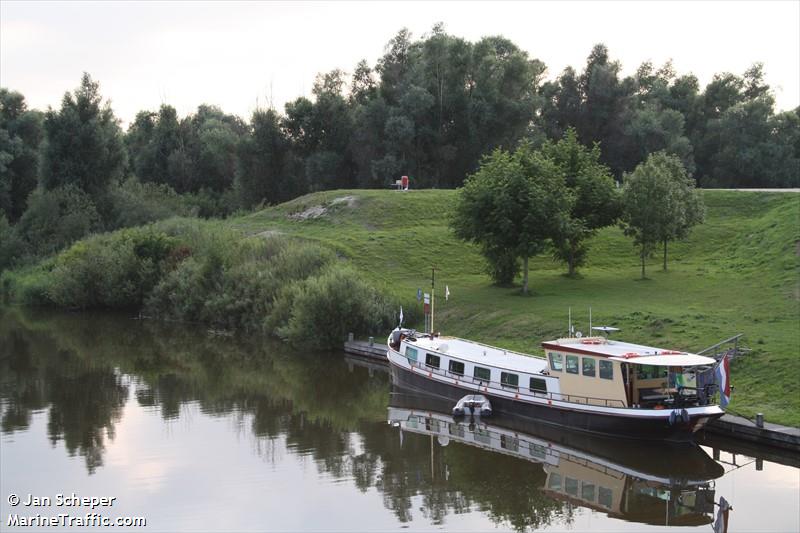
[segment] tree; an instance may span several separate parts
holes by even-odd
[[[5,212],[9,222],[15,223],[26,209],[28,196],[36,186],[38,169],[38,148],[43,137],[42,116],[40,112],[28,110],[23,94],[0,87],[0,215]]]
[[[522,260],[523,276],[522,293],[528,294],[529,258],[543,251],[548,242],[564,222],[565,214],[571,206],[563,179],[557,166],[525,144],[513,153],[497,150],[483,160],[478,171],[467,178],[463,187],[459,192],[451,227],[459,238],[479,245],[483,253],[500,251],[503,260],[509,261],[511,257]],[[496,256],[488,258],[491,265]]]
[[[664,269],[666,269],[667,243],[671,240],[685,238],[692,226],[702,221],[704,209],[700,198],[677,157],[661,152],[649,155],[646,161],[638,165],[634,171],[626,176],[622,194],[623,204],[622,224],[626,235],[633,237],[634,245],[638,246],[641,263],[641,278],[646,279],[645,261],[653,252],[657,244],[664,243]]]
[[[125,137],[126,145],[128,149],[128,159],[134,174],[143,182],[150,182],[174,186],[178,181],[170,172],[170,159],[174,153],[180,150],[184,142],[181,135],[180,125],[175,108],[166,104],[161,106],[158,113],[143,111],[138,113],[134,122],[129,128]]]
[[[289,152],[289,142],[280,125],[280,118],[276,112],[271,110],[258,110],[254,112],[251,121],[252,132],[240,142],[236,177],[236,188],[242,205],[249,208],[263,201],[274,203],[285,201],[296,195],[287,167]]]
[[[613,224],[619,216],[619,201],[614,181],[609,169],[600,162],[600,149],[596,144],[590,150],[579,143],[574,129],[570,128],[559,142],[546,142],[541,149],[542,155],[557,166],[566,186],[574,201],[568,204],[571,208],[565,212],[564,222],[553,240],[556,257],[568,264],[568,275],[574,276],[577,268],[584,264],[587,253],[586,240],[595,234],[599,228]]]
[[[126,156],[119,124],[108,102],[103,105],[98,83],[92,80],[88,73],[84,73],[79,87],[72,93],[64,94],[60,111],[49,109],[45,116],[44,124],[46,139],[41,171],[42,186],[48,190],[71,185],[77,187],[97,200],[105,191],[109,183],[122,179]]]

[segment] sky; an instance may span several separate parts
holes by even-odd
[[[404,26],[417,38],[426,35],[436,22],[443,22],[447,32],[474,42],[487,35],[503,35],[548,66],[547,77],[553,80],[567,65],[582,70],[593,44],[606,43],[613,59],[621,61],[623,75],[631,75],[644,60],[659,66],[671,58],[677,74],[695,73],[703,87],[718,72],[741,74],[756,61],[765,63],[766,79],[774,91],[777,111],[800,106],[800,0],[769,2],[730,1],[608,2],[239,2],[21,2],[0,0],[0,86],[21,92],[32,109],[58,108],[65,92],[76,88],[84,71],[91,73],[124,125],[131,122],[139,110],[156,110],[163,102],[174,106],[182,117],[206,102],[247,119],[257,107],[273,106],[283,112],[284,104],[302,95],[309,96],[316,74],[338,68],[350,73],[361,58],[374,66],[388,41]]]

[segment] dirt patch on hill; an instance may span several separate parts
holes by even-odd
[[[349,208],[355,207],[356,201],[356,197],[349,195],[336,198],[324,205],[320,204],[309,207],[302,211],[288,214],[288,218],[292,220],[306,220],[319,218],[327,215],[329,211],[341,206]]]

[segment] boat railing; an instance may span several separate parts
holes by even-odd
[[[406,358],[410,366],[418,368],[426,372],[487,388],[507,392],[515,392],[521,397],[530,397],[563,402],[606,407],[627,408],[623,401],[615,399],[599,398],[560,393],[529,390],[525,391],[520,387],[509,384],[486,380],[451,372],[447,370],[432,366],[422,362]]]

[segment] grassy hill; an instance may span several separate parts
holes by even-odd
[[[618,228],[606,228],[592,241],[589,262],[578,279],[564,276],[566,267],[542,255],[531,262],[531,297],[522,297],[518,288],[495,287],[484,273],[482,260],[475,248],[456,240],[448,229],[448,216],[456,192],[440,190],[399,192],[389,191],[342,190],[312,194],[227,222],[250,235],[282,233],[328,245],[357,266],[367,279],[406,299],[430,287],[430,266],[437,268],[436,330],[523,351],[539,353],[539,342],[566,333],[568,308],[572,308],[573,322],[585,333],[588,327],[588,307],[592,307],[593,323],[621,327],[623,339],[695,352],[740,332],[752,352],[734,362],[732,410],[749,416],[762,410],[770,421],[800,426],[800,318],[800,194],[704,191],[708,219],[684,242],[670,245],[669,271],[662,273],[658,256],[648,266],[649,280],[639,281],[638,257],[631,243]],[[444,285],[450,286],[451,299],[444,302]]]

